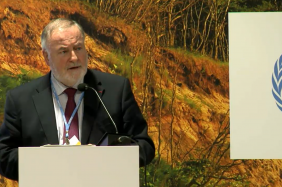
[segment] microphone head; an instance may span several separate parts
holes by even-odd
[[[82,83],[78,85],[77,89],[80,91],[86,91],[88,89],[88,85],[84,83]]]

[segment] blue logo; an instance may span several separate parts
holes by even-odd
[[[274,71],[272,75],[272,84],[273,86],[272,93],[276,101],[276,104],[281,111],[282,111],[282,98],[281,94],[282,86],[282,54],[279,59],[278,58],[274,66]]]

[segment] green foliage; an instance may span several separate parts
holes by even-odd
[[[185,100],[183,101],[191,107],[189,108],[196,109],[199,113],[201,110],[201,108],[191,99],[187,98],[187,97],[185,94],[182,99]]]
[[[209,103],[204,100],[203,99],[202,97],[198,96],[196,96],[198,100],[199,99],[201,102],[201,103],[207,106],[211,109],[214,109],[214,106],[213,105]]]
[[[183,54],[186,56],[192,56],[200,58],[208,57],[205,55],[203,55],[199,52],[195,52],[197,51],[192,52],[187,49],[185,50],[184,48],[180,47],[168,47],[169,50],[174,51],[178,53]]]
[[[94,2],[94,0],[79,0],[84,6],[92,9],[93,10],[98,11],[99,10],[97,6],[96,7],[96,3],[97,1]],[[67,0],[70,1],[78,1],[76,0]]]
[[[11,75],[7,73],[2,73],[2,75],[0,75],[0,114],[3,114],[6,96],[7,91],[20,85],[30,81],[38,77],[42,76],[42,74],[40,72],[34,71],[33,72],[25,70],[26,69],[21,69],[21,73],[16,75]]]
[[[21,73],[17,75],[16,74],[17,81],[18,81],[20,85],[28,82],[32,80],[42,76],[42,73],[38,71],[29,71],[22,68],[21,69]]]
[[[159,163],[157,163],[157,158],[155,158],[150,165],[147,166],[146,177],[148,178],[146,179],[147,185],[149,187],[154,187],[152,186],[163,187],[167,187],[171,186],[172,178],[174,181],[177,177],[178,169],[174,169],[167,163],[163,160],[161,159]],[[140,168],[140,184],[141,186],[145,186],[144,168]],[[181,187],[179,184],[181,183],[179,180],[179,183],[177,186]]]
[[[246,180],[246,176],[243,176],[239,174],[232,174],[230,168],[224,168],[227,173],[229,169],[230,174],[225,176],[221,176],[221,172],[217,175],[213,176],[215,170],[211,161],[207,159],[192,159],[188,161],[180,162],[173,167],[162,159],[155,158],[152,163],[147,166],[146,173],[146,181],[148,187],[171,187],[202,186],[220,186],[224,187],[229,186],[249,186],[250,182]],[[140,168],[140,186],[146,186],[145,183],[144,168]]]
[[[163,90],[163,94],[164,94],[163,98],[163,102],[162,106],[163,108],[167,107],[171,105],[171,101],[173,96],[172,90],[164,89]]]
[[[221,66],[228,66],[229,64],[229,62],[226,62],[218,60],[214,60],[214,59],[207,55],[203,55],[199,52],[194,51],[192,52],[187,49],[185,50],[184,48],[180,47],[171,47],[168,49],[176,52],[179,54],[182,54],[187,57],[194,57],[198,59],[202,59],[212,62]]]
[[[110,72],[114,74],[118,74],[128,78],[131,76],[131,63],[133,62],[134,58],[134,57],[128,55],[121,52],[121,50],[116,50],[111,53],[108,54],[104,57],[103,58],[104,62],[109,66]],[[133,65],[133,71],[139,75],[141,74],[143,57],[142,56],[138,56],[135,60],[135,61]]]
[[[164,69],[163,75],[165,79],[166,78],[167,79],[163,81],[172,82],[172,80],[169,73],[168,69]]]
[[[229,7],[230,12],[260,12],[273,11],[277,11],[278,8],[279,10],[279,6],[281,3],[281,1],[279,5],[279,1],[275,3],[274,2],[273,0],[236,0],[232,0],[230,3],[230,9]]]
[[[184,96],[178,95],[176,93],[176,97],[179,101],[183,101],[186,104],[191,108],[197,110],[199,112],[201,111],[201,107],[196,104],[192,99],[187,98],[187,97],[185,94]],[[168,106],[170,105],[171,101],[171,100],[173,96],[172,90],[164,89],[163,90],[163,94],[164,94],[163,98],[162,109],[163,109]],[[160,97],[160,90],[156,90],[156,94]],[[209,105],[206,102],[203,104]]]
[[[180,101],[184,101],[185,104],[186,102],[187,106],[188,104],[190,108],[195,109],[199,112],[200,111],[201,111],[200,107],[198,106],[197,105],[192,99],[187,98],[187,97],[185,94],[183,97],[179,95],[176,95],[176,98]],[[163,90],[165,94],[165,95],[164,100],[167,101],[167,99],[165,99],[167,97],[172,98],[173,95],[172,90],[163,89],[165,90]]]

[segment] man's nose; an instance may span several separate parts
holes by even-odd
[[[71,61],[75,61],[79,58],[77,58],[77,55],[74,49],[73,51],[72,49],[71,54]]]

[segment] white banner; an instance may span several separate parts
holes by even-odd
[[[282,81],[282,56],[280,60],[282,53],[282,13],[278,12],[262,12],[260,13],[229,13],[229,51],[230,55],[229,64],[230,86],[230,103],[231,159],[282,159],[282,101],[281,97]]]

